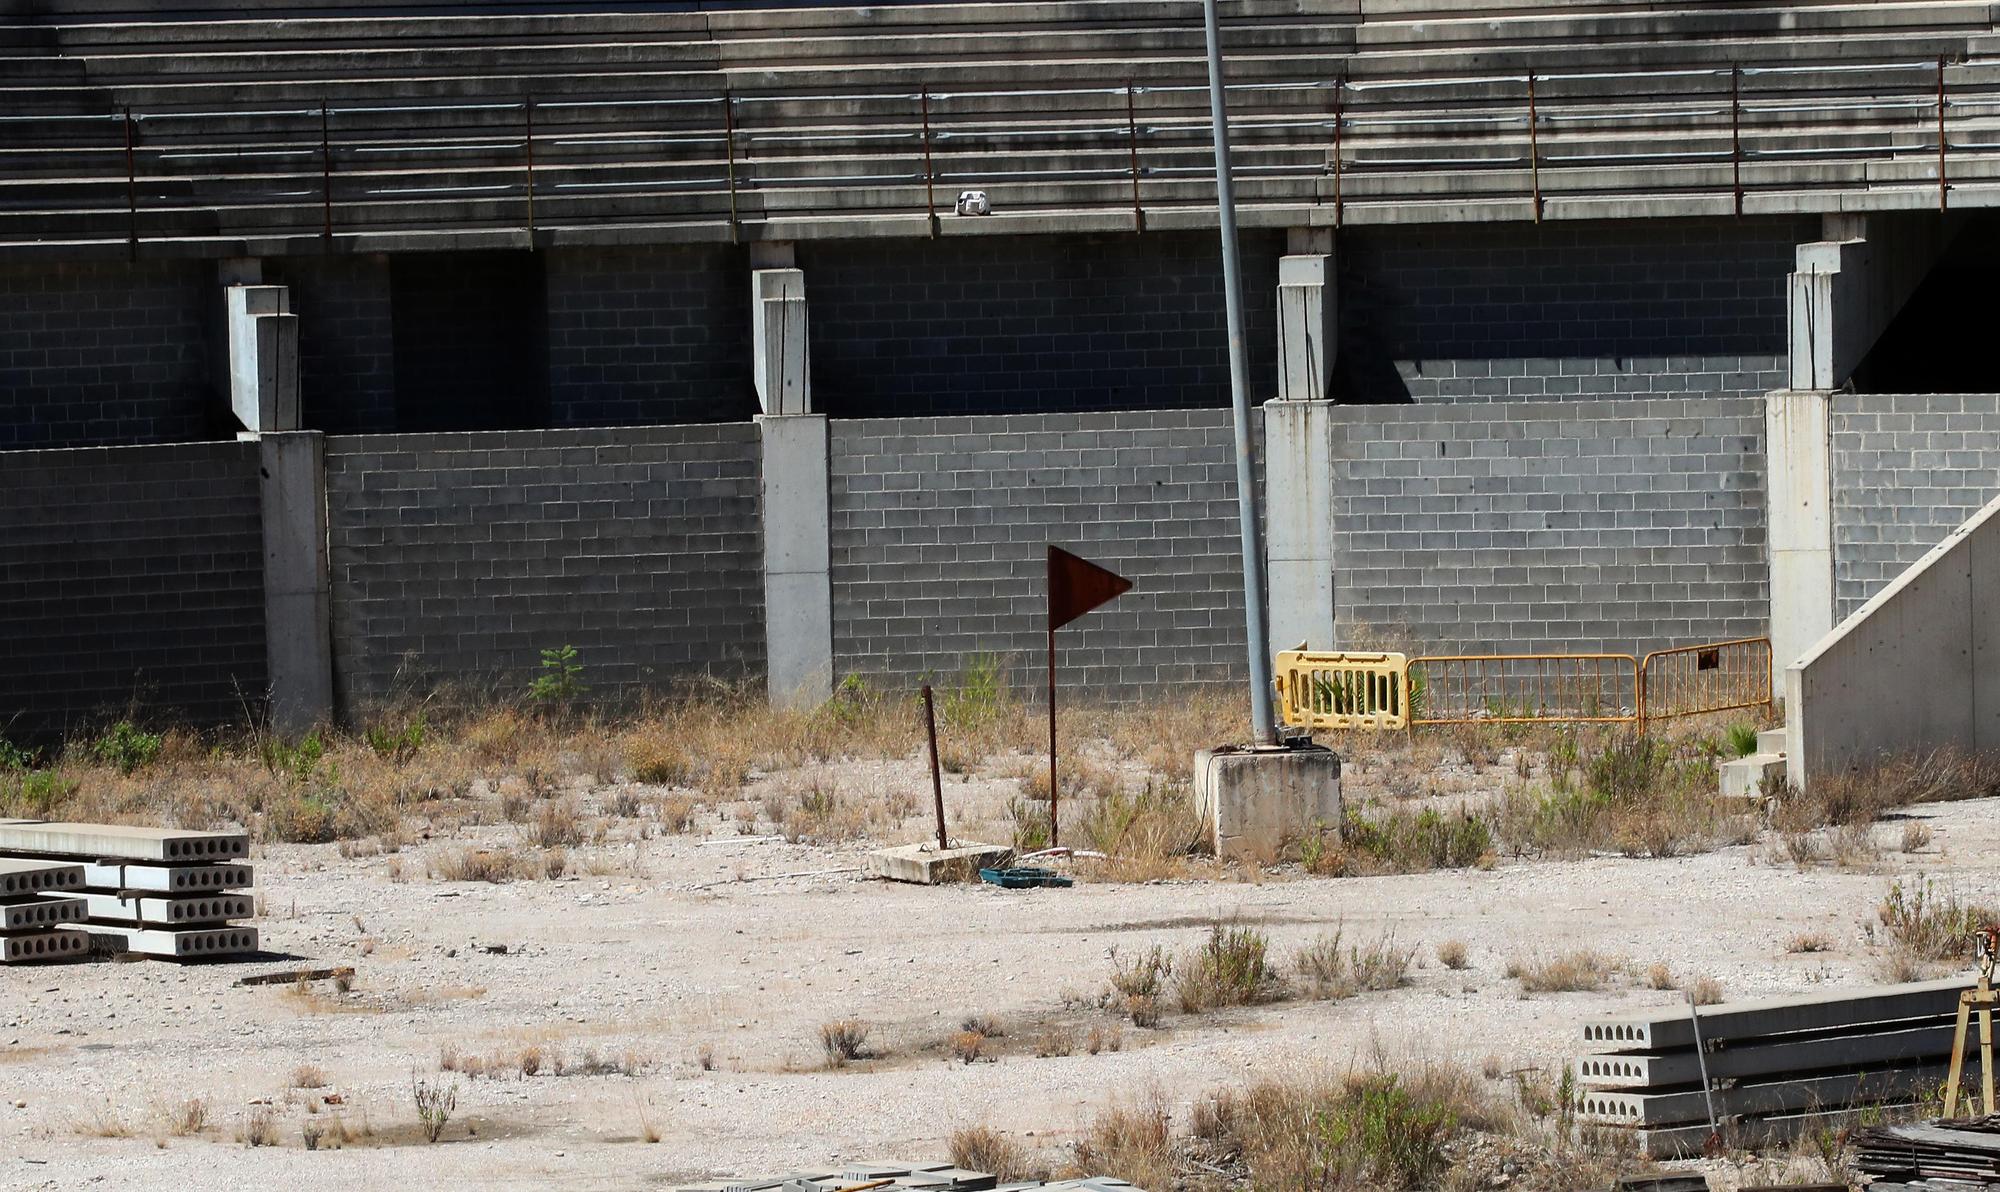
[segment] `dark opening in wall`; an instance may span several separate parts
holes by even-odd
[[[1991,282],[1993,269],[2000,264],[2000,220],[1978,212],[1945,249],[1940,258],[1855,371],[1852,386],[1859,392],[1920,394],[1943,393],[1988,393],[2000,387],[2000,371],[1993,363],[1989,340],[1992,333]]]
[[[537,254],[522,252],[405,254],[391,259],[396,421],[400,431],[484,430],[547,426],[546,303],[543,264]]]

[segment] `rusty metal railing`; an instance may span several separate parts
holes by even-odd
[[[1604,653],[1407,656],[1398,653],[1286,651],[1277,656],[1275,681],[1283,723],[1299,728],[1392,730],[1437,725],[1559,723],[1635,724],[1772,704],[1771,645],[1766,636],[1714,642],[1655,651],[1644,656]]]
[[[1773,696],[1771,685],[1772,647],[1768,637],[1755,637],[1667,649],[1648,653],[1640,664],[1642,720],[1667,719],[1735,709],[1770,706]]]
[[[1408,661],[1401,653],[1356,653],[1295,650],[1278,653],[1274,678],[1284,724],[1315,729],[1357,729],[1397,730],[1408,727]]]
[[[1547,722],[1632,723],[1640,720],[1639,665],[1633,656],[1616,654],[1512,654],[1508,655],[1423,656],[1410,660],[1410,681],[1415,708],[1409,722],[1414,726],[1474,723],[1507,724]]]

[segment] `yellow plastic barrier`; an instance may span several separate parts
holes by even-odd
[[[1355,729],[1400,730],[1408,727],[1408,659],[1401,653],[1326,652],[1295,650],[1278,653],[1274,678],[1283,722],[1288,726],[1312,729]]]

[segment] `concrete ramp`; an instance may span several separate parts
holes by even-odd
[[[1835,628],[1785,671],[1787,779],[1804,789],[1817,777],[1871,764],[1884,756],[1949,746],[1970,750],[2000,750],[2000,498],[1994,499]]]

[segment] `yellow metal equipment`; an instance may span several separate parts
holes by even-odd
[[[1394,730],[1434,725],[1554,723],[1644,724],[1656,720],[1770,705],[1772,652],[1769,639],[1761,636],[1654,651],[1643,656],[1601,653],[1410,656],[1398,653],[1291,650],[1277,654],[1274,680],[1284,724],[1297,728]]]
[[[1956,1116],[1961,1090],[1964,1064],[1971,1016],[1976,1013],[1978,1017],[1981,1087],[1980,1112],[1989,1116],[1995,1113],[1995,1082],[1992,1016],[1995,1005],[2000,1003],[2000,995],[1992,987],[1996,956],[2000,951],[2000,928],[1986,927],[1975,934],[1980,975],[1975,988],[1962,992],[1957,1013],[1955,1037],[1944,1100],[1943,1117],[1948,1120]]]
[[[1290,726],[1317,729],[1353,729],[1400,730],[1408,727],[1408,659],[1400,653],[1359,653],[1294,650],[1277,654],[1274,678],[1283,722]]]

